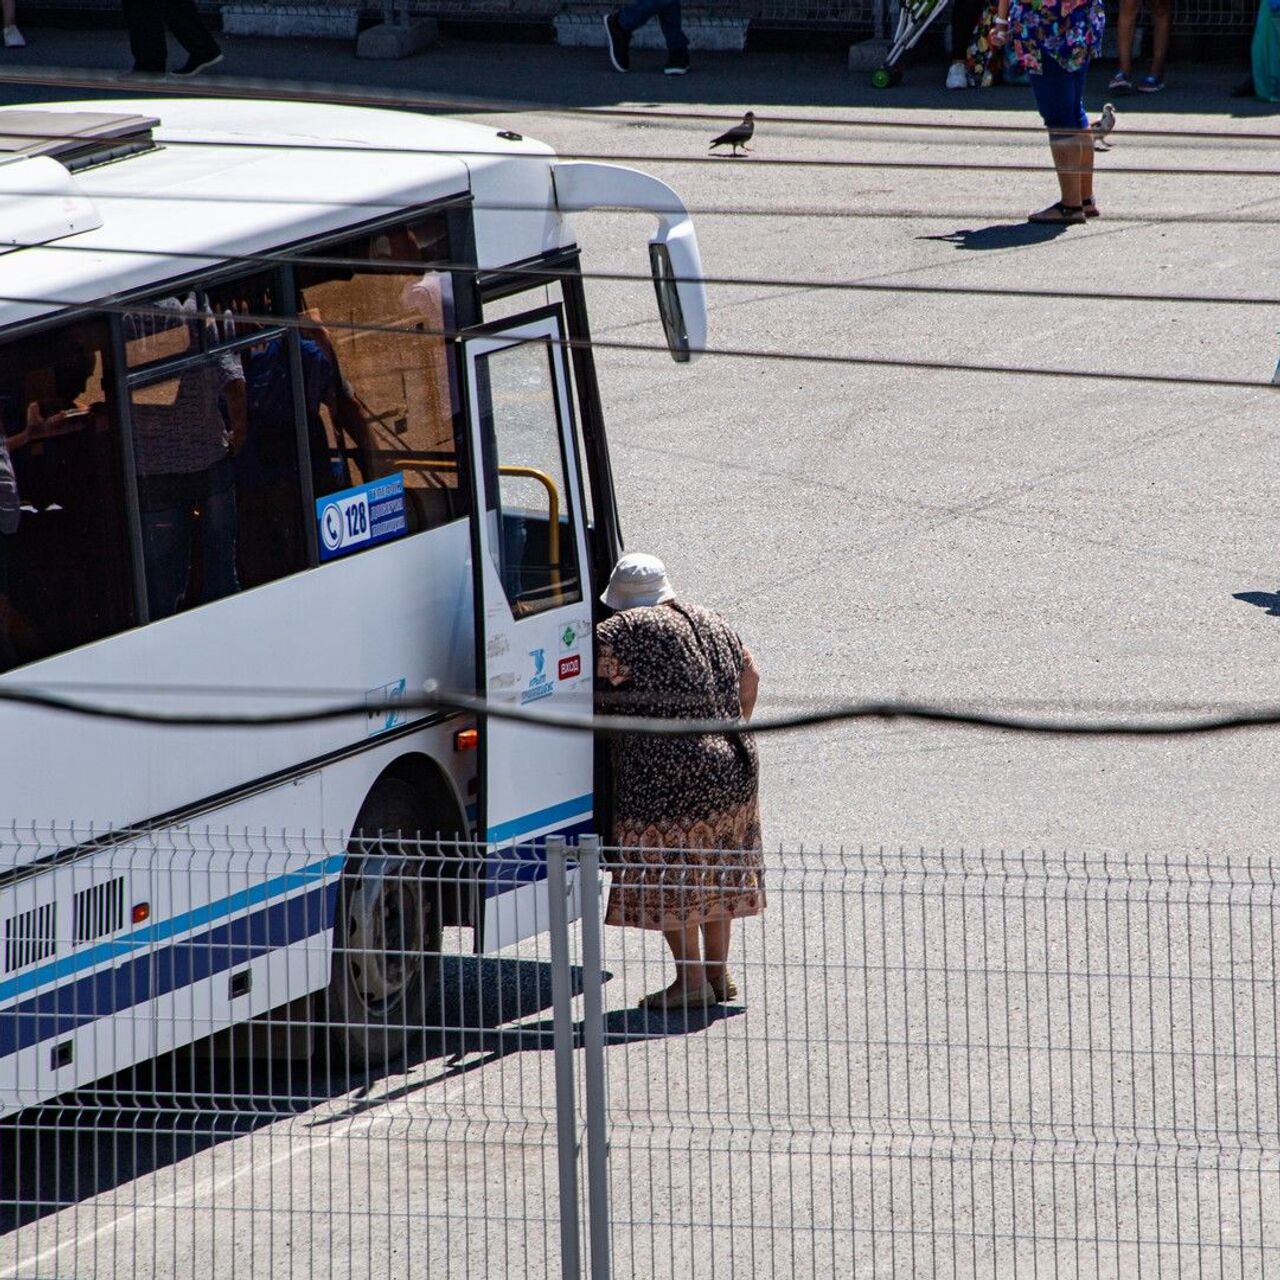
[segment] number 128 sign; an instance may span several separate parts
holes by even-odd
[[[407,531],[403,474],[398,474],[316,499],[316,512],[320,558],[325,561],[401,535]]]

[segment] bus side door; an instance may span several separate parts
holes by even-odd
[[[490,700],[531,712],[591,713],[593,664],[591,578],[584,526],[584,505],[559,305],[477,331],[465,345],[470,421],[473,501],[473,574],[477,607],[477,664],[479,691]],[[479,886],[477,949],[493,951],[548,928],[545,840],[550,835],[571,836],[594,828],[592,734],[489,719],[480,726],[480,826],[488,855]],[[578,915],[576,874],[570,872],[570,919]]]

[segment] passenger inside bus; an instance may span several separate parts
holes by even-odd
[[[247,428],[245,377],[238,353],[213,351],[197,357],[210,343],[207,300],[190,295],[160,299],[125,317],[124,325],[130,366],[151,363],[150,352],[171,348],[175,335],[193,358],[175,372],[135,387],[131,395],[135,454],[150,616],[153,620],[171,615],[184,606],[216,600],[240,590],[236,567],[237,518],[233,456],[243,444]],[[193,580],[193,541],[199,538],[199,580]]]
[[[130,626],[133,614],[117,427],[108,406],[110,381],[105,324],[90,320],[18,340],[0,350],[0,577],[0,671],[70,648]]]
[[[245,443],[234,459],[239,526],[239,570],[241,585],[248,589],[305,567],[306,558],[293,377],[287,331],[273,322],[276,312],[270,280],[239,282],[235,298],[228,299],[235,336],[263,335],[261,341],[240,349],[246,392],[247,433]],[[302,337],[300,351],[314,487],[327,488],[328,458],[320,412],[322,404],[336,414],[340,388],[334,358],[314,337]]]

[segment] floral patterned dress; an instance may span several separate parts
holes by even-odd
[[[1011,0],[1009,13],[1011,45],[1016,59],[1028,73],[1042,73],[1042,61],[1045,56],[1051,57],[1067,72],[1075,71],[1086,65],[1100,50],[1105,21],[1104,0]]]
[[[665,738],[624,735],[611,739],[615,814],[613,842],[619,847],[605,923],[666,931],[757,914],[765,908],[762,843],[758,801],[758,756],[750,736],[706,735],[694,738]],[[668,605],[624,610],[602,623],[597,630],[598,705],[602,713],[668,718],[734,720],[740,717],[739,682],[744,666],[744,649],[738,636],[718,614],[674,601]]]

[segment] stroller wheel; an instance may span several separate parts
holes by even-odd
[[[878,89],[886,89],[900,84],[902,79],[902,71],[900,67],[881,67],[874,71],[871,78],[871,85]]]

